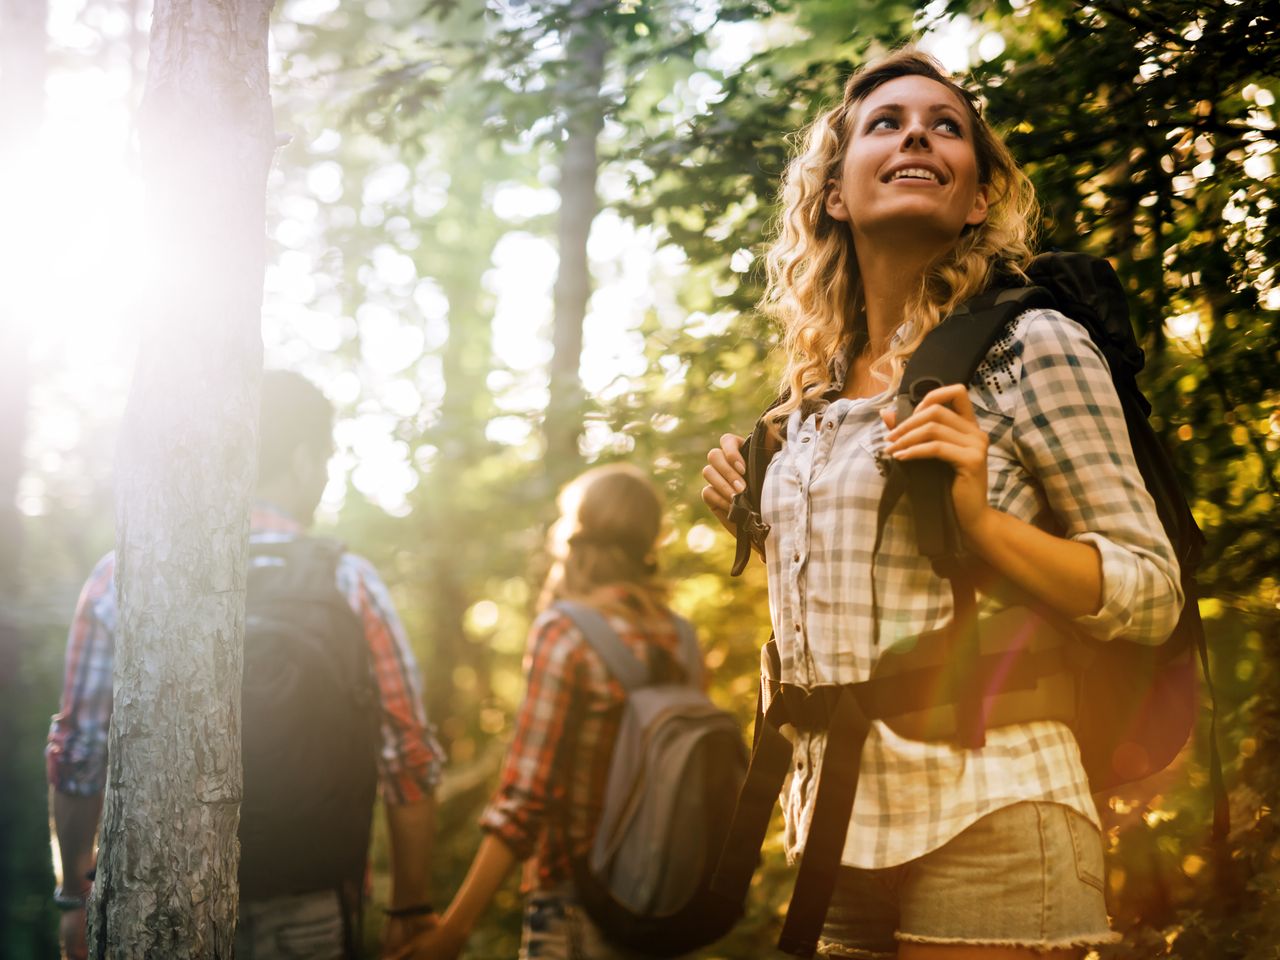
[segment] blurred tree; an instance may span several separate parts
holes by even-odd
[[[153,224],[152,272],[143,339],[119,449],[116,575],[120,620],[101,851],[90,909],[90,949],[93,957],[228,957],[232,953],[237,901],[237,826],[240,795],[239,710],[249,509],[255,475],[266,174],[276,144],[268,89],[267,52],[269,2],[175,4],[162,1],[155,6],[143,117],[142,157]]]

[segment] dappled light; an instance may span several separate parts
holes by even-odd
[[[333,404],[332,456],[318,473],[315,533],[343,542],[380,574],[422,675],[409,691],[424,704],[446,756],[429,884],[441,910],[462,881],[526,691],[527,637],[547,570],[574,530],[548,541],[559,488],[588,466],[626,461],[650,476],[667,504],[657,563],[673,609],[699,627],[710,699],[750,729],[770,616],[764,564],[730,578],[736,545],[699,498],[708,453],[724,434],[747,434],[780,388],[779,328],[759,307],[791,133],[837,99],[849,70],[912,37],[949,69],[970,76],[984,112],[1033,181],[1044,209],[1040,246],[1105,256],[1120,275],[1145,363],[1139,382],[1206,542],[1198,576],[1217,714],[1204,686],[1192,741],[1158,774],[1096,794],[1107,860],[1099,885],[1123,942],[1089,951],[1089,960],[1255,960],[1280,946],[1280,537],[1280,176],[1277,172],[1280,23],[1261,3],[979,1],[637,0],[628,3],[281,0],[272,13],[269,58],[276,141],[265,188],[261,333],[265,367],[301,373]],[[118,0],[49,0],[34,122],[18,123],[0,103],[0,317],[5,387],[5,518],[0,611],[20,635],[0,655],[0,822],[0,957],[56,957],[59,914],[48,898],[63,867],[45,840],[47,783],[39,756],[64,678],[68,629],[85,579],[117,541],[118,440],[157,279],[185,276],[180,254],[149,234],[141,103],[148,66],[148,5]],[[704,960],[752,960],[778,938],[795,877],[776,810],[744,918],[724,940],[693,955]],[[370,851],[363,956],[377,957],[393,875],[388,816],[378,807]],[[521,935],[521,890],[509,880],[472,934],[466,957],[515,957]],[[1223,846],[1212,843],[1211,721],[1221,750],[1232,828]],[[165,314],[169,336],[211,329],[196,309]],[[18,62],[0,42],[0,87],[8,85]],[[244,588],[239,582],[209,589],[216,598]],[[1115,760],[1142,769],[1148,758],[1140,753]]]

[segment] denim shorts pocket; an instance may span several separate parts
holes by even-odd
[[[1104,891],[1105,866],[1100,832],[1094,824],[1076,811],[1063,806],[1062,811],[1065,816],[1073,847],[1077,875],[1080,880],[1101,892]]]

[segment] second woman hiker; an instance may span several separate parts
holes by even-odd
[[[538,605],[542,611],[531,627],[525,663],[527,692],[515,720],[514,734],[504,762],[500,784],[480,822],[484,836],[465,880],[436,928],[399,956],[435,960],[458,956],[501,883],[515,865],[524,860],[524,922],[520,957],[529,960],[618,960],[628,955],[608,943],[586,915],[573,887],[572,859],[589,851],[602,810],[611,754],[627,694],[573,620],[551,604],[564,599],[600,612],[634,654],[649,666],[651,676],[680,671],[679,637],[658,570],[656,548],[664,524],[662,503],[650,479],[636,468],[619,464],[591,469],[568,486],[560,498],[561,517],[549,536],[553,565]]]

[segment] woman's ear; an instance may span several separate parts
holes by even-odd
[[[978,226],[986,221],[989,209],[989,203],[988,198],[989,188],[987,184],[980,184],[977,188],[973,206],[965,220],[966,226]]]
[[[841,185],[839,181],[833,179],[828,181],[825,188],[824,207],[829,216],[838,221],[845,222],[850,222],[850,214],[841,194]]]

